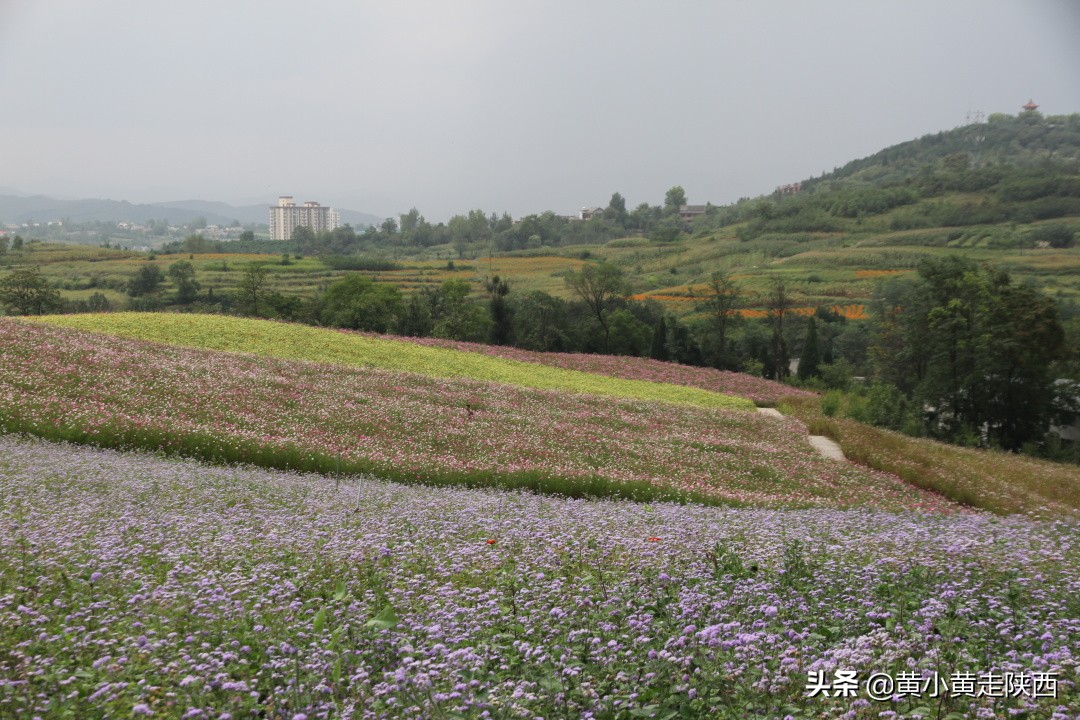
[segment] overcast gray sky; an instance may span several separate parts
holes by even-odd
[[[287,3],[274,0],[0,0],[0,186],[28,192],[149,202],[195,198],[239,203],[268,202],[285,193],[387,217],[415,206],[432,221],[474,208],[520,215],[549,209],[568,214],[585,205],[605,205],[614,190],[632,205],[661,202],[668,187],[682,184],[692,203],[726,203],[822,172],[895,143],[963,124],[969,111],[1015,113],[1031,96],[1046,114],[1080,113],[1080,0],[761,0],[710,2],[308,0]]]

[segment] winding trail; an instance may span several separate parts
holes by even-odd
[[[810,435],[808,439],[811,445],[818,450],[821,455],[826,458],[838,461],[847,461],[839,445],[834,441],[827,437],[819,435]],[[774,408],[764,408],[758,408],[759,413],[772,417],[780,418],[784,417],[779,411]]]

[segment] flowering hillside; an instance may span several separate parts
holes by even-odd
[[[215,315],[132,313],[107,313],[52,316],[32,319],[55,325],[183,346],[237,352],[288,359],[407,371],[437,377],[457,377],[496,382],[538,389],[567,391],[645,400],[658,400],[712,407],[753,408],[752,403],[745,399],[721,394],[710,388],[703,390],[681,384],[662,386],[634,379],[626,379],[470,353],[452,352],[444,348],[426,347],[397,338],[384,338],[356,333],[334,331],[302,325]]]
[[[891,475],[822,458],[809,446],[804,426],[796,420],[771,419],[749,411],[538,390],[471,380],[190,349],[76,331],[42,324],[0,319],[0,415],[7,430],[112,447],[140,447],[220,461],[237,461],[290,469],[371,473],[408,482],[526,487],[559,494],[691,499],[714,503],[801,506],[949,509],[956,507]],[[477,357],[442,349],[448,355]]]
[[[1072,718],[1080,703],[1077,685],[1080,639],[1080,525],[983,516],[823,510],[787,511],[554,499],[519,493],[400,486],[361,478],[337,479],[105,451],[10,437],[0,435],[0,717],[11,718],[388,718],[958,718],[979,717]],[[877,674],[896,683],[873,692],[867,682]],[[259,381],[257,365],[237,368]],[[209,355],[186,355],[186,360],[208,363]]]

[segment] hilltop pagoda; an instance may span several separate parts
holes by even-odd
[[[1032,112],[1036,110],[1039,106],[1038,104],[1034,103],[1033,99],[1029,99],[1028,103],[1027,103],[1021,107],[1028,112]]]

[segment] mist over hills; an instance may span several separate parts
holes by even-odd
[[[10,188],[0,188],[0,223],[39,223],[62,220],[74,223],[93,222],[127,222],[143,224],[151,220],[166,220],[171,224],[183,225],[202,217],[207,223],[225,226],[235,224],[267,224],[269,203],[258,205],[232,206],[221,202],[198,200],[171,201],[148,204],[139,204],[108,199],[63,200],[43,195],[22,196]],[[367,213],[337,208],[343,221],[357,227],[380,223],[381,218]]]

